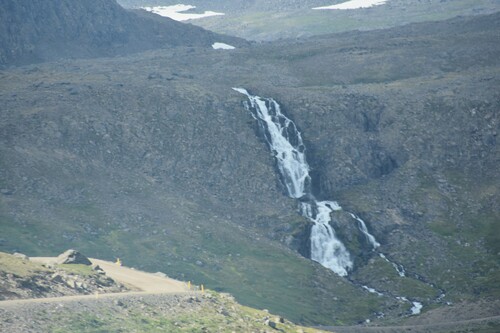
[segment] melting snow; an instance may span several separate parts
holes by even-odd
[[[213,44],[212,43],[212,48],[215,49],[219,49],[230,50],[235,49],[235,47],[224,43],[217,42]]]
[[[328,6],[312,8],[315,10],[332,9],[346,10],[351,9],[367,8],[379,5],[385,4],[388,0],[352,0],[340,4]]]
[[[196,6],[180,4],[176,4],[178,5],[168,6],[144,7],[141,9],[152,12],[161,16],[168,17],[174,20],[179,21],[183,21],[193,19],[198,19],[206,17],[214,16],[225,15],[224,13],[215,12],[211,11],[206,11],[203,13],[183,13],[183,12],[196,8]]]

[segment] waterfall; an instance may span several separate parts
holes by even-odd
[[[306,161],[305,152],[305,148],[300,133],[293,122],[281,113],[280,107],[278,103],[271,99],[264,100],[257,96],[250,96],[246,90],[239,88],[232,88],[235,90],[250,97],[252,115],[257,121],[264,133],[265,139],[273,154],[277,161],[278,168],[284,184],[287,189],[288,195],[293,198],[300,198],[307,194],[310,182],[309,167]]]
[[[358,223],[359,230],[364,234],[367,240],[372,246],[374,250],[380,246],[380,243],[378,243],[373,235],[369,233],[367,228],[366,225],[363,220],[354,214],[353,213],[349,213],[353,219],[355,219]]]
[[[400,277],[404,277],[406,276],[406,272],[403,266],[394,262],[390,261],[383,253],[379,253],[379,256],[387,262],[391,264],[394,268]]]
[[[280,177],[287,191],[289,197],[297,199],[299,205],[298,212],[313,223],[310,236],[311,248],[311,259],[317,262],[341,276],[347,276],[349,271],[354,267],[350,254],[343,243],[336,236],[335,231],[331,225],[331,213],[343,209],[336,201],[319,201],[314,198],[311,189],[311,178],[309,173],[310,169],[306,159],[306,148],[303,142],[301,134],[292,120],[287,117],[281,112],[280,105],[273,99],[250,95],[244,88],[232,88],[236,91],[248,97],[250,103],[245,103],[246,109],[250,111],[262,131],[267,144],[276,160]],[[347,212],[357,223],[358,229],[365,237],[367,242],[380,257],[391,264],[402,279],[407,276],[403,266],[388,259],[384,254],[377,251],[380,244],[369,231],[364,221],[358,216],[353,213]],[[420,302],[410,300],[406,297],[396,296],[396,299],[412,304],[410,311],[411,315],[419,315],[423,306]],[[379,296],[387,296],[386,294],[368,286],[358,284],[362,289]]]
[[[353,266],[353,262],[348,251],[345,246],[336,236],[335,231],[330,224],[332,211],[342,210],[336,201],[317,201],[312,194],[310,186],[311,180],[309,173],[310,168],[306,160],[305,147],[300,133],[294,123],[281,112],[280,105],[272,99],[264,99],[258,96],[250,95],[245,89],[239,88],[232,89],[247,96],[250,103],[245,106],[257,121],[259,126],[263,131],[266,142],[276,159],[281,178],[287,190],[287,194],[292,198],[299,199],[299,213],[314,223],[311,232],[311,259],[330,269],[341,276],[346,276]]]

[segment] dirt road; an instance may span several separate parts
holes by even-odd
[[[99,265],[109,277],[110,277],[134,290],[129,292],[92,295],[84,295],[18,300],[0,301],[0,331],[10,325],[7,319],[3,324],[7,326],[2,327],[2,312],[8,319],[13,313],[20,316],[24,314],[26,318],[25,322],[30,322],[31,312],[50,307],[65,307],[78,309],[83,306],[90,307],[108,304],[112,304],[119,299],[125,302],[141,302],[145,299],[154,302],[172,302],[177,305],[179,298],[188,296],[195,293],[189,290],[184,282],[121,266],[111,262],[95,259],[89,259],[95,264]],[[367,326],[335,327],[317,327],[325,330],[340,333],[400,333],[404,332],[413,333],[442,333],[470,331],[479,332],[496,332],[500,327],[500,315],[481,318],[464,320],[453,320],[449,322],[445,320],[434,320],[430,323],[402,326],[387,327]],[[53,263],[56,258],[39,257],[30,259],[37,262],[46,263]],[[19,332],[33,332],[24,328]]]
[[[97,259],[89,258],[92,263],[100,266],[109,277],[127,286],[132,290],[149,293],[180,293],[189,291],[187,287],[186,283],[166,277],[163,277],[153,274],[126,267],[107,261]],[[31,257],[30,260],[37,262],[48,264],[52,264],[56,262],[56,257]]]
[[[149,293],[180,293],[189,291],[187,287],[186,283],[180,281],[165,277],[158,276],[154,274],[148,273],[125,267],[106,261],[95,259],[90,259],[93,263],[98,265],[105,271],[106,275],[119,282],[127,286],[131,286],[137,290]]]

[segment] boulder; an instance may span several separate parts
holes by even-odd
[[[277,325],[276,322],[268,320],[266,320],[265,324],[274,329],[277,329]]]
[[[70,249],[61,254],[57,257],[56,263],[59,264],[75,264],[92,265],[92,264],[89,259],[77,251],[72,249]]]
[[[19,258],[23,260],[29,260],[29,257],[26,255],[21,253],[17,253],[17,252],[13,254],[13,256]]]
[[[99,265],[95,264],[93,265],[92,266],[92,270],[99,272],[104,270],[102,270],[102,269]]]

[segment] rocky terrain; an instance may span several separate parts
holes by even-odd
[[[172,332],[259,332],[320,333],[326,331],[297,326],[281,317],[270,314],[267,310],[258,310],[240,306],[231,295],[208,292],[203,294],[187,295],[129,295],[113,299],[81,300],[39,304],[35,303],[3,308],[0,301],[0,329],[13,332],[31,333],[50,332],[93,332],[97,331],[116,332],[157,332],[161,331]]]
[[[191,0],[184,4],[197,6],[189,12],[202,13],[207,10],[224,13],[226,15],[193,20],[189,22],[217,32],[240,37],[250,40],[266,41],[287,38],[302,38],[317,35],[356,30],[372,30],[400,26],[416,22],[438,21],[457,17],[490,14],[500,10],[497,0],[389,0],[385,4],[369,8],[352,10],[313,10],[313,8],[327,6],[347,2],[336,0],[260,0],[244,1],[220,0],[216,1],[206,0]],[[119,0],[119,3],[128,8],[136,8],[146,6],[165,6],[179,4],[178,0]]]
[[[226,42],[237,45],[244,44],[242,40],[213,33],[191,25],[181,24],[172,20],[143,12],[133,12],[125,10],[114,1],[104,0],[80,1],[21,1],[13,0],[5,0],[0,9],[0,66],[19,65],[37,62],[71,58],[88,58],[117,56],[152,49],[171,47],[181,45],[187,46],[192,45],[210,47],[215,42]]]
[[[165,293],[161,288],[155,291],[128,293],[120,284],[105,276],[103,271],[98,267],[91,267],[85,263],[88,259],[74,250],[69,250],[54,260],[59,264],[47,265],[37,264],[38,261],[45,261],[54,258],[33,258],[36,262],[31,261],[25,255],[0,253],[0,331],[5,332],[92,332],[103,329],[107,332],[156,332],[160,331],[177,332],[268,332],[276,330],[283,332],[321,332],[316,329],[299,327],[279,316],[272,315],[266,310],[258,310],[241,306],[228,294],[219,294],[212,291],[171,292]],[[137,289],[142,284],[148,284],[147,278],[143,281],[135,281],[139,284],[131,286]],[[61,297],[61,296],[84,295],[97,293],[90,297]]]
[[[67,264],[62,263],[58,265],[49,266],[30,261],[26,256],[20,255],[10,255],[2,252],[0,255],[0,300],[24,299],[33,298],[40,298],[99,293],[105,293],[122,292],[128,290],[124,286],[107,277],[101,269],[97,266],[71,263]]]
[[[92,332],[103,329],[107,332],[135,331],[146,332],[156,332],[163,330],[170,332],[299,332],[304,333],[311,332],[320,333],[324,330],[296,326],[282,317],[270,314],[268,310],[258,310],[242,306],[229,294],[220,294],[212,291],[179,293],[128,293],[120,287],[121,293],[108,294],[117,288],[103,287],[101,271],[97,276],[81,268],[83,264],[75,264],[75,259],[83,261],[89,260],[72,250],[59,256],[56,261],[72,263],[54,266],[50,268],[31,262],[22,254],[11,255],[0,252],[1,295],[0,306],[0,330],[8,332]],[[431,311],[419,318],[412,318],[396,326],[372,326],[367,324],[351,327],[322,327],[328,331],[339,332],[378,332],[382,333],[401,332],[461,332],[467,330],[478,332],[494,332],[500,322],[500,318],[497,314],[498,302],[473,305],[469,304],[459,305],[459,312],[452,308]],[[101,285],[93,291],[99,292],[101,296],[83,297],[60,297],[64,296],[88,294],[90,288],[84,285],[97,283]],[[45,261],[49,258],[32,258],[38,260]],[[61,287],[61,279],[67,284]],[[5,297],[10,297],[12,301],[6,301]],[[55,271],[51,275],[47,274],[50,270]],[[115,287],[119,285],[111,281]]]
[[[498,160],[499,100],[499,14],[494,14],[366,32],[355,32],[242,47],[229,51],[196,46],[180,46],[116,58],[61,61],[7,69],[0,71],[0,249],[33,255],[54,254],[73,245],[91,256],[112,260],[118,256],[138,268],[168,272],[169,276],[204,284],[215,290],[233,293],[240,303],[270,310],[297,322],[330,325],[343,325],[369,321],[394,323],[409,317],[411,305],[394,297],[402,295],[424,304],[424,311],[461,304],[498,300],[499,260]],[[346,280],[307,258],[310,224],[297,214],[295,202],[285,196],[274,162],[251,115],[242,107],[246,98],[230,88],[243,87],[258,95],[275,98],[302,132],[312,172],[314,193],[318,198],[338,200],[344,208],[361,216],[381,244],[379,251],[407,269],[404,278],[358,237],[351,219],[343,211],[335,215],[334,228],[355,257],[353,270]],[[385,293],[383,297],[370,292],[360,286],[367,285]]]

